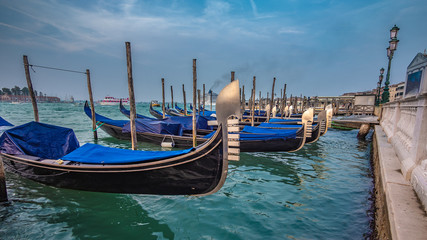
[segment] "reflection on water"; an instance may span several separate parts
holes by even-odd
[[[370,154],[370,141],[360,141],[356,139],[357,131],[341,131],[331,130],[317,142],[307,145],[296,153],[242,153],[240,162],[230,162],[228,177],[224,186],[220,191],[212,195],[203,197],[185,196],[154,196],[96,193],[54,188],[25,179],[15,174],[7,173],[7,186],[11,203],[7,205],[0,205],[0,239],[49,239],[53,238],[68,239],[114,239],[118,238],[147,239],[257,239],[261,238],[276,239],[360,239],[369,236],[371,216],[368,212],[372,205],[370,195],[373,185],[369,162]],[[80,142],[94,142],[91,130],[91,121],[83,114],[83,106],[76,106],[72,104],[40,104],[39,109],[41,121],[74,129]],[[22,104],[15,106],[0,103],[0,115],[15,125],[33,120],[31,104]],[[121,148],[131,148],[130,142],[114,139],[100,130],[98,144]],[[96,106],[97,112],[115,119],[126,119],[119,111],[117,106]],[[160,150],[161,147],[147,143],[138,143],[138,149],[151,150]],[[149,116],[147,103],[137,105],[137,112]]]

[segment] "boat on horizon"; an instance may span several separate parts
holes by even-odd
[[[118,98],[107,96],[104,99],[99,101],[100,105],[119,105],[119,104],[121,100],[124,105],[129,105],[129,98]]]

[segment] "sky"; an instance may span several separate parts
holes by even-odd
[[[193,59],[197,59],[197,83],[200,90],[205,83],[206,91],[210,89],[217,93],[230,81],[231,71],[235,71],[235,78],[240,80],[240,86],[245,85],[245,93],[247,97],[255,75],[257,98],[260,90],[264,98],[271,90],[274,76],[276,80],[275,92],[280,96],[280,90],[287,83],[287,95],[322,96],[337,96],[347,92],[363,91],[376,88],[380,67],[387,68],[388,60],[386,50],[389,44],[391,28],[396,24],[400,29],[398,35],[399,43],[391,64],[390,83],[397,83],[406,80],[406,68],[417,54],[427,48],[427,0],[217,0],[129,0],[125,1],[103,0],[80,0],[70,1],[48,0],[0,0],[0,87],[27,86],[23,63],[23,55],[27,55],[30,64],[71,70],[81,72],[90,69],[93,94],[97,101],[107,96],[128,97],[126,53],[125,42],[131,42],[133,77],[136,101],[161,100],[161,78],[165,79],[166,102],[170,100],[170,86],[174,86],[174,101],[182,101],[182,83],[185,87],[187,99],[191,99],[193,74],[192,69]],[[34,89],[49,95],[62,98],[71,96],[80,100],[88,99],[86,75],[79,73],[58,71],[34,67],[30,72]]]

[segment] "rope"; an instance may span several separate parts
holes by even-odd
[[[86,72],[84,72],[72,70],[57,68],[44,66],[36,65],[29,65],[34,72],[36,71],[32,68],[35,67],[36,67],[48,69],[61,71],[70,72],[77,73],[86,74]]]
[[[98,126],[99,125],[95,125],[98,127],[96,129],[92,130],[94,132],[98,130],[104,123],[103,121],[103,123]],[[99,120],[98,122],[95,124],[99,124]]]

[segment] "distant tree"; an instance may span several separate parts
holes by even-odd
[[[2,88],[3,93],[6,95],[11,95],[12,94],[10,89],[8,88]]]
[[[39,96],[43,96],[42,92],[40,90],[39,95]]]
[[[0,91],[0,95],[3,95],[3,93],[1,89]]]
[[[36,90],[34,90],[35,97],[36,96],[38,96],[38,94]]]
[[[21,90],[23,95],[28,96],[29,95],[29,91],[28,87],[23,87],[25,88],[21,88],[23,89]]]
[[[11,89],[12,94],[15,95],[21,95],[21,91],[20,87],[16,86],[15,87]]]

